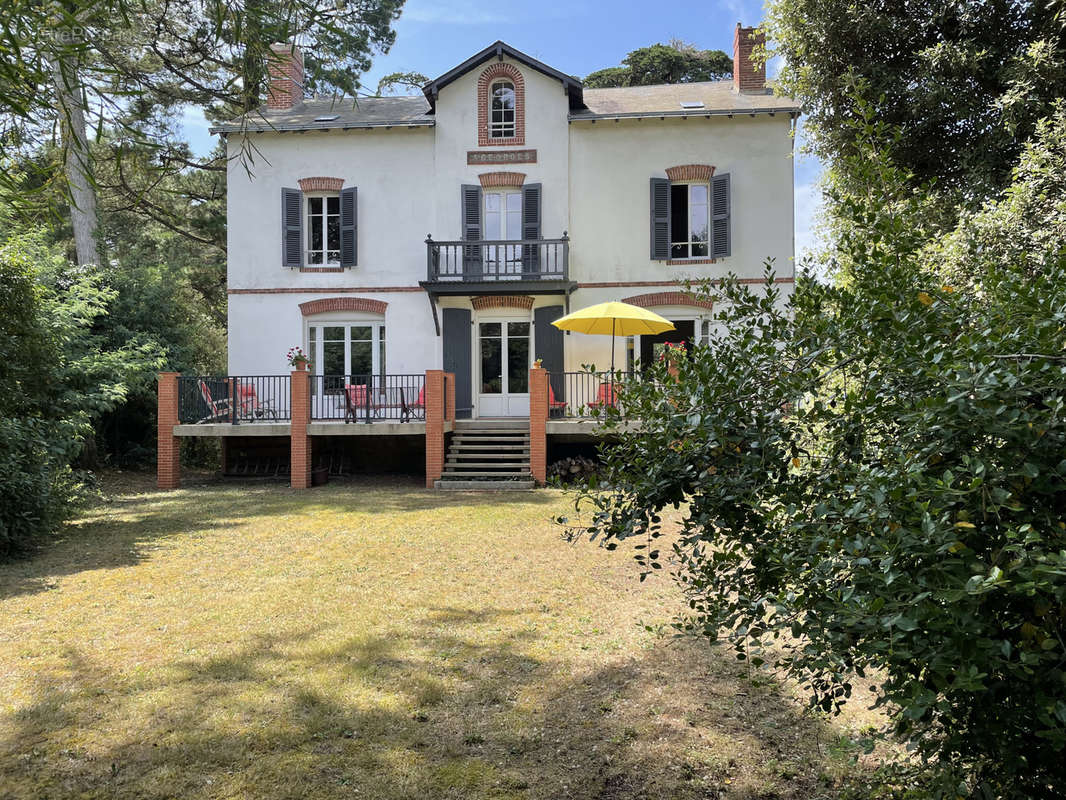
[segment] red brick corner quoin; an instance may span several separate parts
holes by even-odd
[[[670,181],[698,181],[709,182],[714,173],[715,169],[714,165],[694,164],[689,164],[670,167],[665,170],[667,176]]]
[[[643,294],[624,298],[622,302],[644,308],[660,306],[690,306],[708,309],[713,309],[713,302],[709,301],[698,300],[683,292],[676,291],[672,292],[664,292]]]
[[[478,146],[501,146],[516,145],[520,146],[525,144],[525,112],[524,79],[521,72],[511,64],[504,62],[490,65],[481,74],[478,80],[477,96],[478,112]],[[514,84],[515,96],[515,137],[491,139],[489,128],[489,89],[493,80],[500,78],[509,80]]]
[[[302,192],[340,192],[343,187],[344,179],[342,178],[319,176],[298,179],[298,184]]]
[[[298,305],[303,316],[309,316],[320,313],[344,311],[379,314],[385,314],[388,303],[377,299],[356,297],[334,297],[308,301]]]

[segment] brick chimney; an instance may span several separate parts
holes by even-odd
[[[765,34],[761,32],[756,33],[756,29],[751,27],[743,28],[738,21],[736,28],[734,41],[733,74],[733,90],[742,93],[764,93],[766,80],[765,62],[761,61],[757,64],[753,63],[752,56],[756,48],[765,46]]]
[[[304,62],[302,53],[297,45],[284,43],[271,44],[271,55],[269,65],[269,78],[267,90],[267,108],[274,110],[288,110],[303,102],[304,71]]]

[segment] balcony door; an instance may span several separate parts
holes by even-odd
[[[522,212],[523,206],[521,192],[514,190],[497,190],[483,192],[484,210],[484,239],[491,241],[509,241],[522,239]],[[484,258],[484,272],[498,277],[520,279],[522,271],[522,249],[520,245],[496,245],[485,247]]]
[[[478,417],[488,417],[529,416],[529,394],[528,381],[531,362],[531,324],[528,318],[478,321],[477,340],[476,348],[478,369],[475,378],[478,382]]]

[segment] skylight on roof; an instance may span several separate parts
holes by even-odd
[[[685,109],[695,109],[704,107],[704,103],[701,101],[681,101],[680,106]]]
[[[329,122],[337,120],[339,117],[339,115],[323,115],[314,118],[314,122]]]

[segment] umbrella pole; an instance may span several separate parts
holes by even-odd
[[[615,401],[614,392],[615,362],[615,332],[617,319],[612,317],[612,336],[611,359],[611,370],[609,386],[609,403],[612,407]]]

